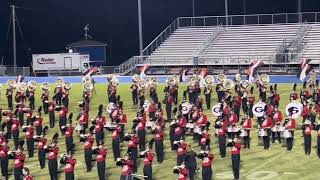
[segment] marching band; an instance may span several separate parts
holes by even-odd
[[[231,160],[234,179],[240,179],[240,152],[242,148],[249,149],[254,126],[258,128],[257,135],[263,144],[263,148],[267,150],[271,148],[271,143],[285,143],[288,151],[292,151],[298,123],[297,118],[302,117],[301,129],[304,141],[304,153],[310,157],[312,147],[311,142],[313,130],[317,132],[317,153],[320,158],[320,126],[317,120],[320,116],[320,88],[318,80],[305,82],[299,96],[296,83],[290,95],[290,102],[283,113],[279,108],[281,97],[278,91],[277,84],[273,85],[268,89],[270,78],[265,74],[260,75],[256,82],[256,88],[246,80],[242,80],[240,73],[232,80],[222,73],[217,76],[217,85],[214,84],[214,77],[208,74],[204,77],[198,74],[188,76],[182,102],[179,105],[178,96],[180,76],[174,75],[167,78],[163,101],[159,101],[157,90],[158,86],[158,78],[143,78],[138,75],[132,76],[132,84],[130,88],[132,93],[132,104],[138,106],[138,111],[132,122],[132,127],[127,127],[128,121],[118,89],[119,81],[115,76],[108,77],[107,95],[109,104],[105,107],[101,104],[98,108],[98,114],[93,118],[89,118],[91,104],[90,100],[94,88],[93,79],[89,76],[83,77],[83,98],[79,105],[79,111],[76,124],[72,122],[73,114],[69,108],[71,83],[64,81],[62,77],[57,79],[54,95],[50,98],[50,87],[48,83],[41,84],[42,93],[41,98],[42,105],[35,114],[35,93],[37,85],[35,81],[21,82],[11,80],[7,82],[7,98],[8,110],[1,109],[0,150],[1,173],[7,180],[9,175],[8,170],[9,159],[14,159],[14,179],[32,179],[32,175],[24,162],[26,157],[23,153],[24,141],[27,147],[28,158],[34,157],[34,150],[37,145],[39,165],[41,169],[45,168],[47,159],[50,179],[58,179],[58,164],[65,165],[64,169],[66,180],[75,180],[74,168],[77,161],[75,157],[75,134],[83,142],[84,160],[87,172],[91,171],[93,167],[92,161],[97,160],[97,173],[100,180],[106,179],[106,159],[108,152],[104,145],[109,139],[104,137],[107,130],[111,135],[110,139],[114,162],[122,169],[120,179],[124,180],[139,177],[149,180],[153,179],[153,170],[152,166],[154,157],[159,164],[165,162],[165,141],[167,137],[170,141],[171,150],[176,152],[176,165],[172,171],[178,175],[177,179],[194,179],[198,169],[197,158],[201,159],[202,179],[208,180],[213,178],[213,164],[215,157],[212,152],[213,137],[216,138],[221,158],[226,158],[227,147],[231,147]],[[53,135],[51,142],[46,139],[47,132],[55,127],[56,117],[57,112],[60,132]],[[204,112],[201,94],[201,87],[205,99],[206,109],[211,109],[215,122]],[[66,154],[59,155],[60,142],[59,133],[64,136]],[[217,104],[211,106],[213,86],[216,86]],[[139,158],[143,158],[143,175],[136,174],[138,170]],[[125,154],[121,156],[121,147],[124,143],[128,146]],[[43,119],[42,112],[48,115],[48,127]],[[12,139],[15,150],[11,151],[8,142]],[[190,134],[194,142],[189,145],[187,139]],[[20,129],[25,134],[25,142],[20,134]],[[198,152],[192,148],[197,146],[202,151]],[[150,98],[145,96],[149,87]],[[163,103],[165,108],[165,114],[162,108]],[[152,133],[152,139],[147,138]],[[16,103],[14,107],[13,96]],[[30,101],[28,105],[24,102]]]

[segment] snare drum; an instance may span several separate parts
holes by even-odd
[[[147,121],[145,126],[148,128],[150,128],[154,127],[155,123],[151,121]]]
[[[186,126],[186,128],[190,129],[194,129],[194,124],[192,123],[187,123]]]
[[[79,131],[83,130],[83,126],[82,125],[78,123],[75,128],[75,131]]]
[[[259,129],[258,134],[259,137],[263,137],[267,136],[267,131],[264,129]]]
[[[240,136],[240,137],[244,137],[248,136],[248,134],[247,130],[243,129],[239,130],[241,131]]]
[[[291,138],[292,136],[291,132],[288,130],[284,130],[283,133],[283,137],[286,138]]]
[[[197,134],[201,133],[201,128],[199,126],[195,126],[194,129],[193,133],[194,132],[195,133],[199,133]]]

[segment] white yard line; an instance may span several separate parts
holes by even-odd
[[[246,176],[255,171],[261,168],[262,168],[269,163],[277,159],[281,156],[285,154],[287,152],[284,152],[272,158],[259,166],[256,167],[252,169],[248,172],[241,176]]]

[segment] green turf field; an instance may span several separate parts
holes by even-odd
[[[296,134],[293,151],[288,153],[282,144],[271,144],[271,150],[263,150],[262,143],[258,141],[256,128],[250,132],[252,140],[250,150],[244,149],[241,152],[241,167],[240,171],[241,179],[254,179],[259,180],[266,179],[281,180],[288,179],[315,180],[319,179],[320,160],[316,154],[316,133],[313,131],[312,144],[313,148],[310,157],[304,155],[303,146],[303,139],[299,130]],[[173,168],[176,163],[176,152],[171,152],[169,146],[168,127],[165,139],[165,160],[162,165],[154,161],[153,168],[154,179],[162,180],[163,179],[177,179],[177,176],[172,172]],[[233,179],[231,170],[230,147],[227,152],[227,158],[221,159],[218,153],[218,146],[214,135],[214,131],[211,127],[210,132],[212,136],[212,147],[215,158],[213,165],[213,175],[214,179]],[[74,140],[76,144],[76,155],[77,163],[75,169],[75,178],[80,180],[83,179],[98,179],[97,170],[94,162],[94,167],[91,173],[86,173],[83,151],[83,144],[79,142],[78,133],[75,133]],[[129,123],[127,127],[131,128],[131,122],[136,114],[138,107],[132,105],[131,97],[130,84],[118,86],[118,91],[124,103],[124,112],[127,114]],[[105,141],[105,146],[108,150],[107,161],[106,165],[107,167],[106,173],[107,179],[119,179],[121,168],[116,166],[113,157],[111,147],[111,139],[110,132],[106,132]],[[99,104],[107,105],[106,88],[106,84],[98,84],[96,87],[97,94],[92,96],[90,107],[90,118],[96,116]],[[48,168],[40,170],[36,150],[34,158],[27,158],[25,166],[31,168],[31,173],[35,180],[42,180],[49,179]],[[82,85],[78,84],[73,84],[70,94],[70,111],[76,115],[79,109],[78,103],[82,98]],[[281,96],[280,106],[282,111],[288,103],[292,85],[278,85],[278,90]],[[65,152],[65,148],[64,137],[60,136],[58,143],[61,154]],[[0,104],[3,109],[7,108],[5,90],[1,96]],[[42,91],[39,86],[36,91],[36,107],[40,106],[40,95]],[[163,99],[163,91],[164,85],[158,85],[159,100]],[[47,137],[51,140],[52,134],[58,131],[57,124],[55,129],[49,129]],[[208,116],[212,125],[215,119],[211,113],[211,111],[204,111]],[[142,175],[143,165],[142,158],[139,162],[138,173]],[[125,141],[122,145],[122,155],[128,149]],[[181,103],[182,95],[182,91],[186,87],[180,86],[179,99]],[[11,159],[9,173],[13,174],[13,162]],[[216,94],[213,93],[212,105],[216,104]],[[48,125],[48,118],[46,114],[44,117],[44,124]],[[62,171],[59,175],[60,179],[64,179],[64,174]],[[197,175],[197,179],[201,179],[201,169]],[[191,143],[191,136],[187,137],[187,141]],[[197,167],[201,167],[201,162],[199,159]],[[148,134],[146,139],[150,139],[152,135]],[[20,137],[24,138],[24,133],[20,133]],[[193,149],[199,150],[198,146]],[[298,86],[298,91],[302,86]],[[298,123],[301,124],[300,118]],[[14,178],[11,174],[10,178]],[[52,85],[51,90],[54,90]],[[51,93],[50,99],[53,94]]]

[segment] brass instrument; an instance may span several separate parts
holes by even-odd
[[[223,82],[223,86],[225,89],[229,89],[229,90],[233,88],[234,86],[234,81],[231,80],[231,79],[227,79]]]
[[[174,85],[178,84],[179,80],[179,78],[178,80],[175,76],[171,76],[166,79],[166,83],[170,86],[174,86]]]
[[[140,80],[140,76],[136,74],[134,76],[133,74],[132,81],[134,82],[138,82]]]
[[[241,88],[246,89],[249,85],[249,81],[247,80],[244,80],[240,81],[240,84]]]
[[[214,77],[213,76],[209,76],[209,75],[205,77],[204,80],[204,86],[207,87],[209,86],[212,87],[214,82]]]
[[[150,77],[149,83],[150,87],[154,87],[158,85],[158,79],[156,77],[152,77],[151,79]]]
[[[28,89],[31,90],[35,90],[37,85],[35,81],[29,81],[28,84]]]
[[[269,75],[265,74],[263,74],[259,76],[259,81],[263,84],[268,84],[270,82],[270,78]]]
[[[84,83],[88,82],[92,82],[92,80],[91,76],[87,75],[83,77],[82,80]]]
[[[226,75],[222,74],[218,74],[217,77],[217,81],[220,83],[224,83],[224,82],[226,79],[227,78]]]
[[[141,90],[145,90],[146,89],[148,84],[146,80],[142,79],[140,79],[138,83],[138,89]]]
[[[62,87],[64,83],[64,81],[62,77],[59,77],[56,81],[56,87]]]
[[[22,83],[16,84],[16,88],[18,92],[25,92],[26,91],[28,87],[26,83],[24,82],[20,82]]]
[[[91,92],[93,88],[93,84],[90,82],[85,83],[83,84],[83,88],[85,92]]]
[[[16,85],[16,81],[14,80],[8,80],[7,83],[8,87],[13,87],[13,89]]]

